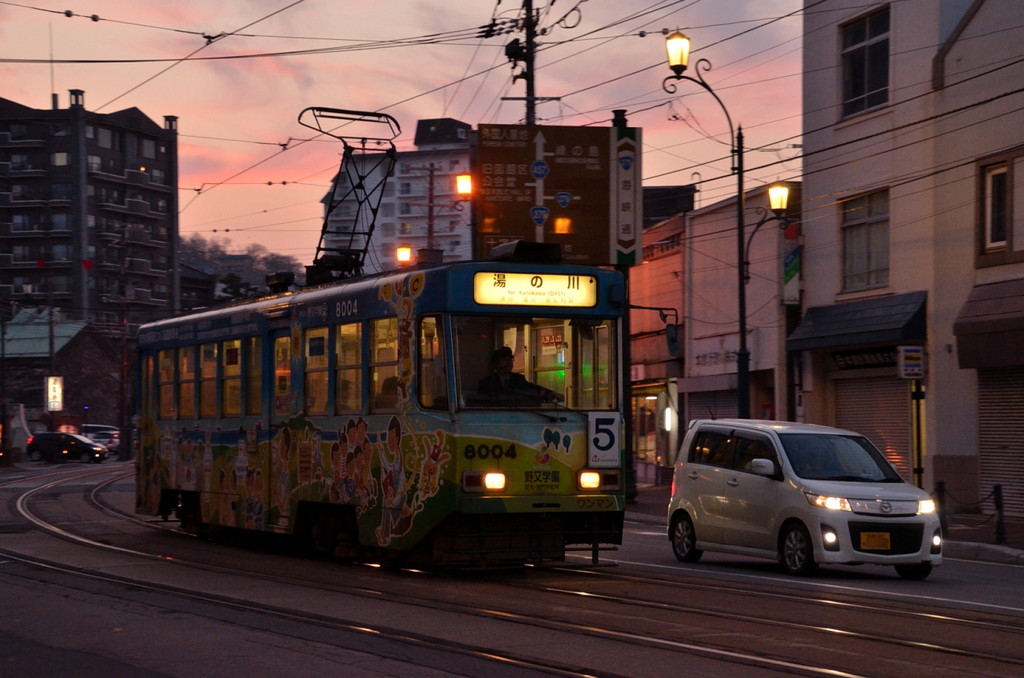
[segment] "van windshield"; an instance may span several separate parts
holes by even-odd
[[[783,445],[787,457],[796,474],[804,479],[864,482],[904,482],[898,473],[879,451],[865,437],[827,434],[780,433],[779,437]]]

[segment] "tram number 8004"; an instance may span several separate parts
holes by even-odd
[[[465,446],[463,454],[464,458],[469,459],[499,459],[503,457],[511,459],[516,458],[517,454],[516,449],[514,444],[509,444],[507,448],[503,448],[501,444],[489,445],[474,445],[470,444]]]

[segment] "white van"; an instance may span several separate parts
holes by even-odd
[[[678,560],[695,563],[705,550],[776,559],[787,573],[805,576],[824,563],[893,565],[902,578],[922,580],[941,562],[942,536],[936,505],[927,493],[905,481],[888,461],[866,438],[854,432],[823,426],[776,421],[726,419],[692,421],[677,455],[668,514],[668,535]]]

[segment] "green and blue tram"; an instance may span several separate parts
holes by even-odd
[[[565,560],[566,550],[598,551],[621,540],[625,504],[620,320],[627,306],[622,275],[607,269],[549,264],[477,261],[418,267],[285,292],[229,306],[146,324],[139,329],[137,512],[167,518],[173,514],[193,529],[231,528],[298,535],[325,552],[352,559],[406,560],[418,564],[477,566]],[[513,369],[550,398],[489,396],[478,387],[491,371],[490,357],[504,346],[513,354]]]

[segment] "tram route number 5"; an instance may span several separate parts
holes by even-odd
[[[608,468],[620,466],[621,428],[621,415],[616,412],[589,412],[588,417],[588,450],[589,466],[596,468]]]

